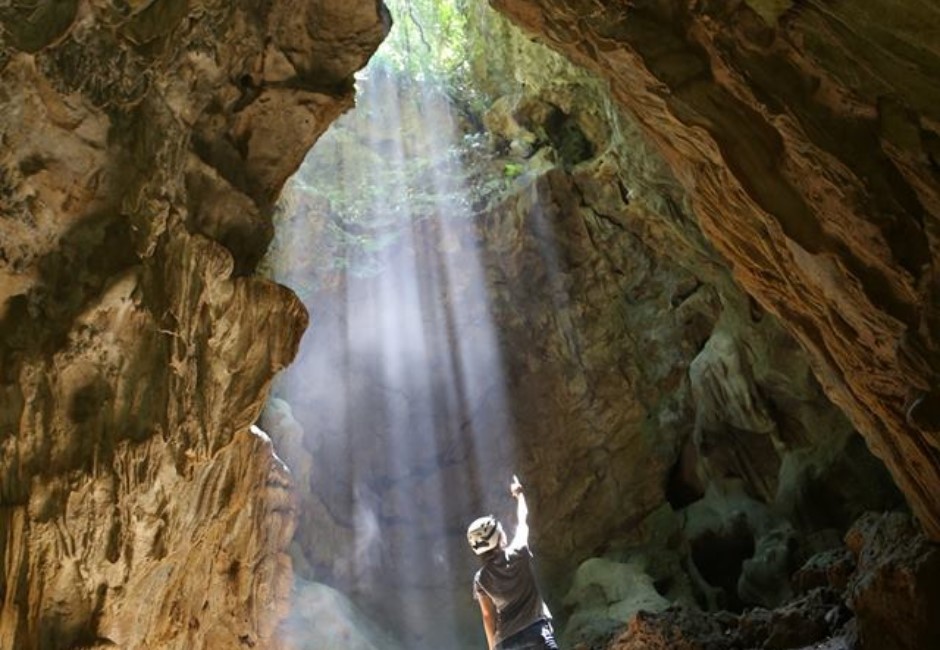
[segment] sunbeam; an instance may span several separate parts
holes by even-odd
[[[302,577],[332,584],[348,594],[374,619],[397,633],[404,648],[458,648],[473,645],[481,634],[468,587],[473,559],[466,546],[464,528],[486,504],[499,501],[514,466],[502,355],[494,326],[477,231],[458,152],[464,136],[452,103],[408,61],[427,54],[429,31],[393,6],[401,36],[390,38],[393,53],[379,57],[359,76],[357,110],[344,118],[316,145],[287,195],[290,229],[273,264],[277,279],[296,288],[311,309],[312,321],[298,360],[278,391],[306,432],[304,443],[313,458],[307,489],[320,497],[341,534]],[[306,213],[314,214],[327,224],[311,230]],[[399,593],[393,602],[376,599],[376,593]],[[387,64],[391,56],[403,59],[400,68]]]

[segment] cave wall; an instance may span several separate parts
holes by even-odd
[[[0,647],[24,650],[73,647],[180,648],[274,647],[291,585],[288,546],[295,525],[291,479],[264,435],[252,428],[274,374],[292,360],[307,322],[306,310],[289,290],[251,275],[272,236],[271,210],[281,186],[329,123],[353,104],[352,73],[362,66],[388,29],[388,14],[375,2],[196,2],[114,3],[71,1],[0,6],[0,530]]]
[[[934,497],[940,485],[938,445],[938,252],[937,93],[936,7],[920,4],[897,7],[888,2],[812,4],[789,2],[688,3],[676,0],[603,3],[538,0],[491,0],[492,5],[551,46],[606,78],[617,101],[636,118],[687,192],[700,228],[731,268],[737,282],[783,324],[809,354],[814,370],[829,397],[846,413],[890,471],[931,538],[940,538],[940,510]]]

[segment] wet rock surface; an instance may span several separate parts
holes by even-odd
[[[351,73],[364,63],[388,27],[376,3],[290,2],[70,2],[3,4],[0,11],[0,428],[0,647],[23,650],[89,647],[190,648],[275,647],[277,622],[286,614],[291,572],[287,548],[293,533],[295,504],[290,477],[263,434],[252,429],[273,375],[294,357],[308,314],[291,291],[251,275],[272,234],[271,209],[280,187],[330,121],[352,104]]]

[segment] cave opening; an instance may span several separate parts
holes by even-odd
[[[754,318],[754,300],[737,287],[706,245],[689,208],[690,198],[597,77],[528,39],[481,1],[388,2],[395,22],[390,35],[357,79],[357,104],[322,136],[281,195],[272,247],[263,266],[274,279],[292,288],[306,305],[312,320],[294,364],[277,379],[261,422],[291,469],[299,496],[299,522],[290,550],[294,570],[293,609],[283,629],[297,647],[316,648],[342,640],[362,648],[472,648],[481,641],[482,626],[468,587],[477,563],[465,543],[465,525],[480,514],[495,513],[511,529],[513,517],[507,479],[517,471],[532,489],[533,538],[541,580],[567,645],[595,642],[637,612],[661,612],[674,605],[742,613],[746,605],[775,605],[788,592],[796,551],[780,543],[813,498],[803,485],[830,466],[856,433],[825,399],[808,366],[771,315]],[[850,523],[841,515],[804,525],[808,550],[828,549]],[[839,509],[877,503],[853,484],[834,488]],[[784,434],[791,423],[810,432],[796,439]]]
[[[389,37],[357,79],[357,106],[322,137],[282,196],[280,225],[271,263],[274,277],[297,291],[314,317],[296,362],[279,384],[269,410],[298,422],[305,434],[296,446],[310,469],[299,476],[306,511],[325,514],[333,530],[329,540],[320,531],[300,529],[294,544],[298,602],[291,634],[311,648],[343,634],[378,647],[460,647],[467,642],[466,603],[453,597],[452,584],[469,580],[463,526],[502,503],[501,518],[508,516],[508,500],[494,497],[505,490],[516,462],[501,345],[493,322],[491,293],[478,226],[480,206],[492,202],[514,179],[515,172],[490,159],[478,121],[481,98],[458,70],[468,47],[465,20],[453,2],[389,3],[395,22]],[[349,628],[312,634],[304,622],[318,607],[335,608],[328,617],[346,622],[346,613],[360,609],[390,633],[374,630],[354,616]],[[487,187],[479,180],[496,169],[495,183]]]
[[[634,435],[647,419],[636,396],[636,383],[652,383],[656,394],[676,381],[672,345],[690,358],[702,346],[689,327],[662,335],[675,305],[669,296],[693,292],[700,282],[675,267],[655,263],[634,232],[629,219],[672,199],[664,168],[647,155],[594,76],[526,38],[482,2],[389,3],[395,22],[391,35],[359,76],[357,105],[321,138],[282,195],[274,244],[266,262],[274,278],[297,291],[313,317],[297,359],[276,384],[263,421],[300,485],[302,518],[292,546],[296,606],[288,627],[298,642],[311,644],[307,623],[319,608],[334,610],[355,638],[384,647],[471,647],[482,631],[476,606],[466,593],[477,564],[464,539],[465,525],[480,514],[496,513],[511,533],[514,516],[506,491],[509,477],[517,471],[532,489],[535,550],[551,606],[562,612],[566,574],[599,534],[624,528],[644,507],[643,485],[662,485],[661,470],[685,424],[667,425],[665,438],[607,448],[604,437]],[[649,594],[688,590],[687,580],[664,572],[648,585]],[[565,530],[585,509],[594,500],[598,525]],[[681,320],[714,321],[706,308],[698,317],[687,298]],[[611,467],[628,466],[633,481],[620,484]],[[574,500],[568,483],[581,481],[586,492]]]

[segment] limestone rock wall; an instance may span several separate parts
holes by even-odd
[[[602,3],[543,0],[492,0],[491,4],[549,44],[608,79],[615,99],[636,117],[689,195],[700,229],[728,263],[741,286],[777,317],[809,354],[814,369],[829,397],[845,411],[873,450],[886,463],[931,538],[940,538],[940,510],[934,497],[940,487],[940,453],[938,449],[938,278],[938,133],[936,7],[921,3],[899,7],[887,2],[826,4],[785,2],[698,3],[668,0]]]
[[[281,185],[332,119],[352,105],[351,73],[365,61],[389,27],[383,7],[375,2],[177,2],[118,3],[71,0],[53,3],[5,4],[0,10],[0,500],[0,647],[26,650],[74,647],[179,648],[273,647],[290,588],[290,559],[284,552],[293,533],[294,506],[289,476],[263,435],[251,430],[274,374],[292,359],[307,321],[306,311],[289,290],[251,276],[272,235],[270,212]]]

